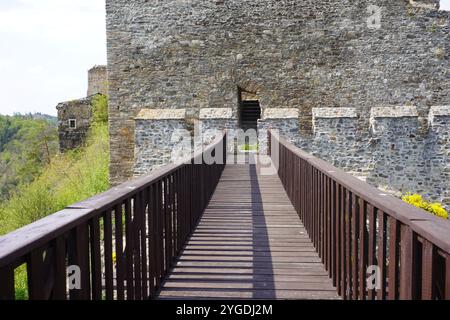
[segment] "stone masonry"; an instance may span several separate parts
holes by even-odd
[[[108,87],[107,66],[98,65],[91,68],[88,72],[88,87],[87,96],[91,96],[97,94],[108,95]]]
[[[77,148],[83,145],[85,141],[87,133],[89,129],[92,117],[92,96],[86,98],[60,103],[57,105],[59,141],[60,147],[60,151],[63,152]],[[73,122],[71,127],[71,122]]]
[[[434,1],[384,0],[375,1],[363,0],[347,1],[283,0],[185,0],[150,1],[138,0],[106,0],[111,149],[111,183],[116,184],[133,176],[135,136],[135,117],[144,108],[165,109],[184,108],[189,117],[198,117],[200,108],[231,108],[235,117],[238,109],[238,89],[257,93],[262,108],[297,108],[299,112],[299,127],[302,132],[312,133],[312,109],[327,107],[350,107],[358,109],[368,125],[370,109],[378,106],[415,105],[421,118],[421,125],[426,125],[426,118],[430,105],[450,105],[448,68],[450,43],[449,12],[438,11]]]
[[[107,76],[107,70],[106,66],[95,66],[88,71],[88,86],[87,97],[80,99],[59,103],[57,106],[59,139],[60,147],[60,151],[63,152],[74,149],[84,144],[92,119],[92,104],[94,97],[98,94],[107,95],[107,85],[108,81]]]
[[[273,0],[170,0],[164,1],[126,0],[106,0],[107,17],[109,108],[111,147],[110,181],[114,185],[152,169],[155,161],[161,164],[169,160],[166,147],[169,130],[199,126],[202,133],[209,129],[238,128],[241,93],[246,92],[257,98],[262,110],[262,118],[258,121],[259,135],[264,140],[264,129],[272,127],[305,150],[365,179],[375,185],[400,192],[411,191],[448,203],[448,118],[445,106],[450,105],[449,49],[450,45],[450,17],[448,12],[438,10],[439,0],[357,0],[353,1]],[[164,119],[142,118],[142,110],[183,110],[184,118]],[[263,152],[266,144],[262,140],[259,146]],[[166,152],[159,151],[158,143]]]

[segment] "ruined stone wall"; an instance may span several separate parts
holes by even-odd
[[[98,94],[107,95],[108,93],[108,85],[107,66],[95,66],[88,71],[88,87],[87,96]]]
[[[83,145],[85,141],[87,133],[89,129],[92,117],[92,97],[60,103],[57,106],[58,124],[58,128],[60,148],[61,152],[71,150]],[[70,128],[70,120],[75,120],[76,126],[75,128]]]
[[[419,122],[426,127],[426,116],[430,105],[450,105],[448,68],[450,43],[449,13],[439,11],[428,1],[416,1],[414,6],[406,0],[351,1],[281,0],[168,0],[164,1],[126,0],[106,0],[107,16],[108,61],[111,149],[111,181],[114,185],[133,176],[135,137],[135,118],[142,108],[172,109],[177,108],[186,109],[187,117],[198,117],[200,108],[231,108],[236,120],[239,88],[257,94],[262,108],[297,108],[299,112],[299,128],[302,133],[312,132],[312,108],[337,107],[356,108],[362,116],[356,127],[368,131],[369,112],[374,106],[415,105],[419,113]]]

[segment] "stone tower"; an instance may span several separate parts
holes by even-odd
[[[102,65],[98,65],[100,66],[95,66],[88,71],[88,88],[87,95],[88,97],[97,94],[107,95],[108,91],[107,67]]]

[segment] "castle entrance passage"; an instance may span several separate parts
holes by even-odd
[[[261,118],[261,111],[260,104],[258,100],[242,100],[240,106],[240,127],[245,130],[250,129],[257,130],[257,120]]]

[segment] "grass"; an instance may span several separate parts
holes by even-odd
[[[240,146],[240,150],[243,151],[258,151],[259,149],[259,148],[258,144],[253,145],[247,144],[243,144],[245,145]]]
[[[94,120],[89,132],[86,145],[76,150],[54,156],[49,163],[43,169],[40,175],[35,178],[31,183],[20,185],[12,196],[6,201],[0,205],[0,236],[63,209],[67,206],[107,190],[109,186],[109,138],[107,120],[102,113],[108,105],[100,98],[94,105]],[[28,290],[27,269],[25,264],[15,269],[15,291],[17,300],[28,300]],[[101,113],[100,116],[95,117],[95,113]]]
[[[109,156],[107,126],[95,126],[91,130],[86,147],[73,151],[55,156],[39,177],[29,184],[20,186],[10,199],[0,207],[0,234],[7,233],[62,209],[69,205],[109,189],[108,173]]]

